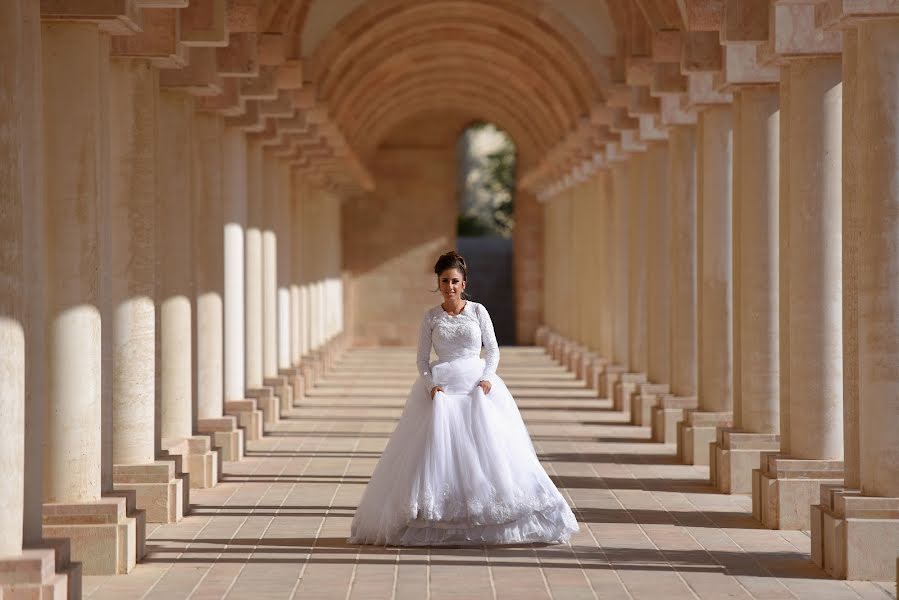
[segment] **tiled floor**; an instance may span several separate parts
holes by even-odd
[[[543,463],[575,508],[583,529],[567,546],[463,549],[408,549],[352,546],[345,543],[356,503],[400,413],[415,369],[411,350],[355,350],[345,357],[335,372],[260,441],[251,444],[245,461],[226,464],[222,483],[212,490],[192,493],[192,514],[177,525],[149,526],[148,555],[129,576],[85,577],[85,597],[97,599],[337,598],[342,599],[538,598],[633,599],[723,598],[894,599],[894,584],[833,581],[808,561],[809,539],[806,533],[763,530],[749,515],[750,499],[717,494],[707,483],[707,468],[676,465],[673,447],[649,443],[647,429],[632,427],[538,349],[505,348],[500,372],[516,397]]]

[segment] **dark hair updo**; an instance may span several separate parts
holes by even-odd
[[[440,256],[434,266],[434,272],[438,277],[444,272],[450,269],[458,269],[462,275],[463,280],[467,282],[467,268],[465,258],[458,253],[454,249]],[[463,299],[468,300],[469,296],[463,291],[461,295]]]

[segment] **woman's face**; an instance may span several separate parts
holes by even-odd
[[[454,302],[460,299],[462,292],[465,288],[466,283],[460,270],[454,268],[446,270],[439,275],[438,279],[439,289],[445,300],[449,302]]]

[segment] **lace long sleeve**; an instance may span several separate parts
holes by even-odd
[[[481,380],[485,380],[495,375],[499,363],[500,355],[497,341],[492,321],[486,308],[482,305],[478,305],[478,320],[480,325],[482,342],[485,349],[485,368]]]
[[[416,361],[419,375],[421,375],[429,393],[434,386],[430,370],[430,357],[432,344],[431,331],[431,325],[429,317],[429,313],[425,313],[421,324]]]

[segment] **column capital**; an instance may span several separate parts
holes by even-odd
[[[187,66],[181,69],[173,69],[163,70],[160,74],[160,86],[166,89],[185,92],[195,96],[213,96],[220,95],[223,90],[223,81],[218,74],[216,64],[216,56],[213,48],[201,48],[195,47],[189,49]]]
[[[700,73],[688,73],[687,107],[698,109],[705,106],[713,105],[728,104],[732,102],[733,98],[731,93],[719,90],[715,79],[721,77],[720,72],[704,72]]]
[[[676,125],[695,125],[697,121],[696,112],[687,106],[687,98],[686,94],[681,94],[677,95],[667,95],[662,97],[662,104],[661,119],[663,124],[667,126]]]
[[[816,4],[797,4],[782,2],[777,2],[770,7],[768,39],[757,48],[759,62],[766,64],[780,64],[789,59],[837,55],[842,53],[842,37],[840,32],[834,29],[828,30],[820,28],[816,22]]]
[[[190,0],[189,5],[181,10],[181,37],[184,44],[193,47],[223,47],[228,45],[228,32],[226,28],[227,0]]]
[[[827,29],[851,27],[862,21],[887,18],[899,18],[899,5],[895,2],[888,0],[821,0],[816,4],[815,21],[817,27]]]
[[[95,23],[103,30],[113,35],[130,35],[141,31],[143,26],[142,13],[140,3],[136,0],[40,0],[41,21],[78,22]]]
[[[143,30],[133,35],[114,37],[111,41],[111,56],[146,59],[159,68],[182,68],[188,65],[188,48],[181,43],[179,38],[180,18],[178,10],[171,8],[146,8],[142,11],[143,23]]]
[[[759,62],[757,51],[759,44],[729,44],[724,46],[724,69],[715,76],[715,83],[718,90],[724,92],[731,91],[735,86],[746,85],[771,84],[778,84],[780,80],[780,69],[775,65],[766,65]]]
[[[248,78],[258,76],[260,67],[258,34],[254,32],[241,32],[237,33],[229,33],[229,42],[227,46],[216,48],[216,58],[219,75],[223,77],[234,78]]]

